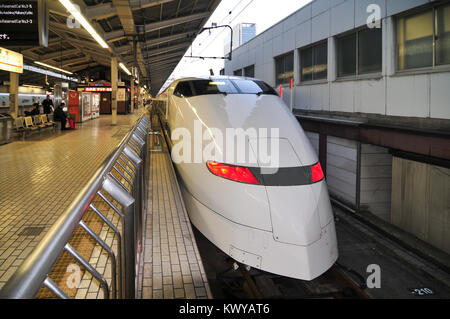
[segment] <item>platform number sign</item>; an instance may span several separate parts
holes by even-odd
[[[412,294],[416,296],[421,296],[434,295],[434,291],[430,289],[425,287],[426,288],[411,288],[409,289],[411,293]]]

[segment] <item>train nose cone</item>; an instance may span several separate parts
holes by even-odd
[[[278,158],[278,163],[274,162],[267,166],[260,164],[260,167],[267,167],[271,169],[266,169],[261,171],[266,180],[274,181],[274,183],[269,183],[265,186],[268,198],[273,230],[273,235],[275,240],[280,242],[304,246],[310,245],[321,238],[321,223],[319,210],[318,199],[311,184],[301,180],[301,176],[294,176],[291,174],[286,174],[280,170],[271,170],[274,166],[285,169],[298,168],[303,166],[290,141],[284,137],[278,140],[279,147],[278,154],[270,154],[272,158]],[[271,144],[269,148],[273,148],[274,142],[272,139],[262,138],[250,140],[251,145],[254,150],[263,147],[264,143]],[[262,162],[261,154],[258,150],[258,162]],[[273,174],[273,176],[266,176],[269,174]]]

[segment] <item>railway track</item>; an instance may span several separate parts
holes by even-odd
[[[262,299],[289,299],[293,298],[312,299],[370,299],[370,297],[364,290],[364,285],[358,283],[351,277],[347,273],[346,268],[336,264],[327,272],[315,280],[308,282],[280,276],[253,269],[249,269],[244,265],[235,263],[233,268],[235,275],[231,282],[223,281],[227,291],[231,296],[239,298]],[[239,294],[239,289],[243,290]],[[227,279],[231,280],[229,275]]]

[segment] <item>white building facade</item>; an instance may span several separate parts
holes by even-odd
[[[232,52],[234,60],[225,62],[225,75],[244,74],[250,68],[254,76],[283,91],[283,98],[292,108],[315,146],[326,172],[330,193],[336,200],[361,214],[368,212],[397,226],[445,252],[450,253],[450,17],[450,1],[414,0],[315,0]],[[291,77],[294,85],[291,93],[289,86]]]

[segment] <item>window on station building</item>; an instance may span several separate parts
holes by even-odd
[[[307,48],[300,50],[300,65],[301,81],[307,81],[320,80],[327,79],[328,69],[327,71],[328,61],[328,46],[326,42]]]
[[[233,73],[234,76],[242,76],[242,69],[237,69],[239,70],[235,70]]]
[[[338,73],[338,77],[343,77],[352,76],[375,73],[380,73],[382,70],[382,32],[381,28],[377,28],[369,29],[367,28],[345,36],[337,38],[337,57],[338,61],[337,65]]]
[[[289,84],[290,80],[290,78],[293,78],[294,74],[294,54],[295,53],[291,52],[289,53],[279,57],[275,58],[276,76],[276,83],[277,85],[284,84]]]
[[[245,68],[244,69],[244,75],[245,77],[249,77],[254,78],[255,74],[255,69],[254,65],[250,65],[252,66],[249,66]]]
[[[398,18],[397,23],[397,64],[398,70],[403,70],[434,67],[447,64],[450,64],[450,4],[433,8],[423,12]]]

